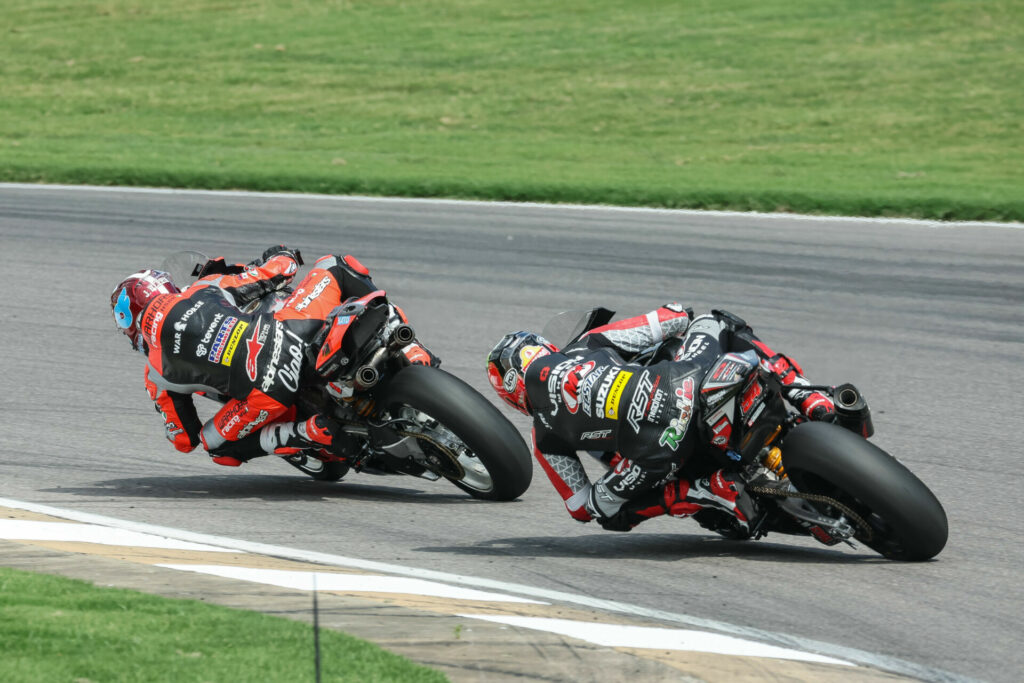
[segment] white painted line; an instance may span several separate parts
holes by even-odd
[[[210,545],[173,539],[166,536],[143,533],[93,524],[71,524],[67,523],[24,520],[0,520],[0,539],[34,541],[91,543],[112,546],[123,546],[213,552],[238,552],[240,551]]]
[[[573,204],[547,204],[531,202],[494,201],[348,195],[305,194],[301,193],[212,190],[195,190],[191,189],[16,183],[0,183],[0,189],[39,190],[67,190],[103,193],[135,193],[229,197],[256,197],[260,198],[364,202],[371,203],[424,203],[439,206],[489,206],[509,208],[544,209],[562,209],[603,212],[637,212],[669,215],[773,219],[791,221],[834,221],[870,224],[877,223],[936,228],[955,228],[990,227],[1024,229],[1023,222],[945,221],[899,218],[869,217],[705,210]]]
[[[589,608],[630,615],[711,630],[795,649],[832,656],[845,660],[924,680],[952,683],[971,679],[908,661],[822,641],[736,625],[714,620],[582,595],[478,577],[459,575],[362,559],[209,535],[10,499],[0,498],[0,507],[8,507],[82,522],[159,535],[197,543],[207,543],[235,550],[293,560],[345,567],[514,593],[550,601],[579,605]]]
[[[300,590],[312,591],[314,586],[320,591],[359,592],[405,594],[463,600],[535,604],[550,604],[544,602],[495,593],[475,590],[419,579],[393,576],[263,569],[230,566],[179,564],[160,564],[156,566]]]
[[[733,656],[760,657],[849,666],[854,666],[849,662],[842,660],[713,633],[699,631],[584,622],[550,618],[489,615],[459,614],[458,616],[558,634],[607,647],[694,651]]]

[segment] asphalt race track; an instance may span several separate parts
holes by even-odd
[[[985,681],[1016,681],[1024,671],[1022,505],[1020,388],[1024,383],[1024,231],[1021,227],[935,224],[389,200],[0,187],[0,234],[3,262],[0,496],[211,534],[519,583],[612,600],[842,645]],[[340,484],[318,484],[272,457],[233,470],[213,465],[203,453],[179,454],[168,444],[142,384],[142,364],[110,322],[108,294],[121,277],[183,248],[245,261],[280,241],[300,248],[309,261],[323,253],[354,253],[407,312],[423,341],[444,359],[444,367],[490,395],[482,369],[485,352],[508,330],[541,329],[553,313],[601,304],[630,315],[676,299],[700,312],[719,306],[744,317],[770,345],[797,358],[813,381],[857,383],[872,403],[877,443],[901,459],[937,494],[949,515],[951,539],[936,561],[912,565],[885,561],[868,549],[826,548],[813,541],[773,535],[754,543],[722,541],[691,522],[662,518],[622,535],[572,521],[538,467],[531,488],[520,501],[506,504],[477,503],[447,483],[352,474]],[[512,418],[525,434],[527,420]]]

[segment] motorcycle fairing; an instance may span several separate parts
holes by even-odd
[[[347,302],[338,308],[332,318],[330,327],[317,355],[315,367],[317,373],[324,379],[331,380],[338,376],[344,366],[352,365],[359,351],[379,329],[387,317],[386,293],[382,290],[376,290],[366,295]]]

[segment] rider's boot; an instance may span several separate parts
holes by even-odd
[[[755,516],[755,507],[752,499],[744,490],[743,483],[733,474],[719,470],[709,477],[690,482],[683,480],[669,482],[662,487],[646,493],[624,504],[611,520],[602,525],[605,529],[627,531],[643,521],[666,514],[677,517],[687,517],[708,509],[726,513],[734,520],[739,530],[744,534],[748,533],[751,521]]]
[[[343,452],[342,436],[328,419],[318,414],[304,421],[274,423],[260,431],[260,446],[266,453],[286,456],[295,454],[308,449],[323,449],[333,454],[337,451]]]
[[[586,510],[605,530],[627,531],[634,526],[629,511],[633,510],[635,501],[646,500],[650,494],[651,489],[661,477],[665,476],[664,472],[641,467],[637,462],[620,456],[617,460],[613,459],[614,467],[595,482],[591,488],[586,503]]]
[[[743,482],[733,473],[718,470],[709,477],[700,479],[693,482],[681,481],[668,482],[664,490],[664,502],[667,514],[678,517],[690,516],[704,509],[716,509],[732,516],[741,530],[747,533],[756,511],[753,500],[745,490]]]

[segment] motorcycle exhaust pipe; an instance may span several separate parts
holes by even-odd
[[[361,390],[366,390],[371,388],[377,384],[381,377],[378,366],[386,354],[386,349],[380,346],[373,354],[366,363],[358,368],[355,372],[353,378],[353,384],[356,389]]]
[[[836,421],[839,425],[864,437],[868,438],[874,434],[874,430],[869,407],[863,396],[853,384],[844,384],[837,387],[834,392],[834,403],[837,417]]]
[[[371,366],[367,365],[359,368],[355,373],[354,384],[359,390],[366,390],[376,385],[380,378],[380,374],[378,370]]]
[[[395,329],[392,334],[394,341],[401,345],[405,345],[411,342],[415,339],[415,333],[412,327],[406,324],[402,324]]]

